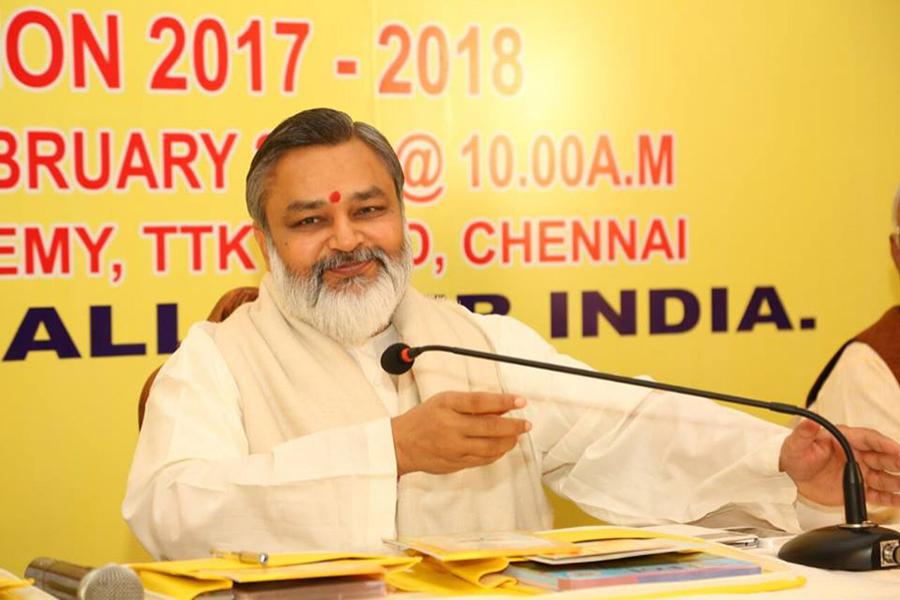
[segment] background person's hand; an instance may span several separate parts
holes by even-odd
[[[532,428],[527,420],[502,416],[507,412],[525,406],[525,400],[514,395],[482,392],[443,392],[433,396],[405,413],[393,418],[391,422],[399,476],[418,470],[435,474],[451,473],[471,467],[489,464],[499,459],[516,445],[519,436]]]
[[[846,461],[844,452],[833,436],[814,422],[804,418],[782,444],[779,465],[781,470],[787,473],[797,485],[799,493],[806,498],[823,505],[843,505],[843,469]],[[840,426],[840,428],[850,443],[866,484],[866,500],[875,504],[900,507],[900,444],[871,429]]]

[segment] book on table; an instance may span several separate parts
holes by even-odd
[[[760,574],[761,566],[753,562],[704,553],[686,554],[663,554],[595,563],[572,565],[546,565],[530,561],[511,564],[503,573],[514,577],[521,584],[542,589],[561,591],[607,586],[631,584],[686,581]]]

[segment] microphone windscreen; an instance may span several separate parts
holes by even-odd
[[[95,569],[82,579],[78,591],[78,599],[83,600],[144,600],[144,590],[141,581],[134,571],[125,566],[116,564],[108,564],[108,565]]]
[[[399,375],[405,373],[411,369],[413,365],[413,361],[404,359],[404,351],[409,350],[409,346],[403,343],[395,343],[388,347],[382,354],[380,362],[383,369],[387,372],[394,375]]]

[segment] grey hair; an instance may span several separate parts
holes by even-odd
[[[328,108],[317,108],[303,111],[285,119],[269,134],[252,159],[246,179],[246,202],[249,215],[268,234],[269,228],[265,214],[265,204],[267,189],[267,181],[275,164],[287,151],[297,148],[318,145],[336,145],[356,138],[368,145],[385,164],[392,179],[402,214],[403,208],[402,193],[405,178],[399,160],[390,143],[376,128],[363,122],[355,121],[346,113]]]

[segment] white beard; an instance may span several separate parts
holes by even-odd
[[[408,285],[412,269],[411,247],[408,236],[404,237],[400,255],[395,259],[379,248],[360,248],[350,253],[334,254],[315,263],[306,277],[292,272],[285,266],[267,235],[267,252],[274,285],[281,295],[287,311],[295,318],[310,324],[322,333],[344,345],[359,345],[386,328]],[[362,275],[341,281],[339,287],[332,288],[323,282],[324,270],[344,263],[374,260],[380,265],[377,277],[372,282]]]

